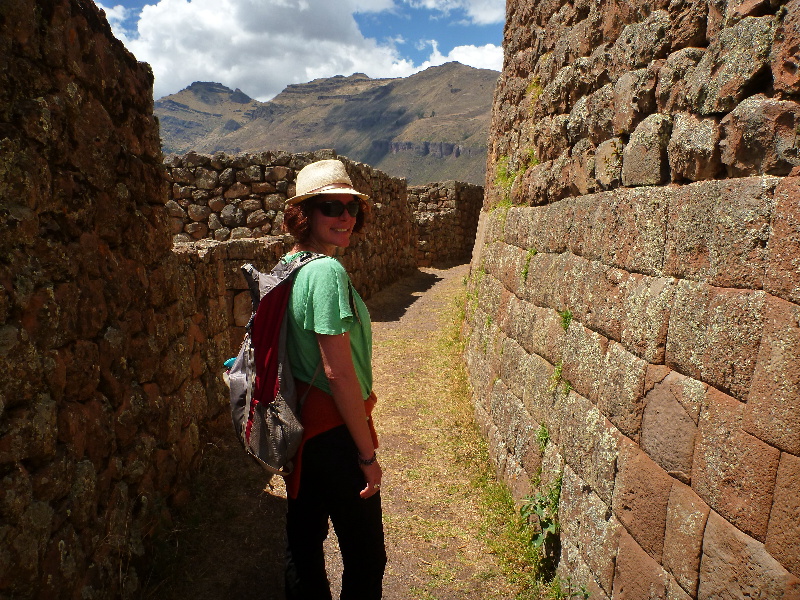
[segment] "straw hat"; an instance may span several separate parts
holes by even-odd
[[[369,205],[369,196],[355,190],[342,162],[335,159],[326,159],[309,164],[298,172],[296,180],[296,195],[287,200],[287,205],[293,205],[313,196],[324,194],[351,194],[363,200]]]

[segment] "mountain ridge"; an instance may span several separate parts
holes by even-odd
[[[195,82],[183,90],[155,101],[155,111],[161,122],[162,146],[166,154],[194,151],[209,153],[224,151],[229,153],[252,152],[270,149],[299,152],[330,148],[354,160],[365,162],[394,176],[405,177],[413,184],[452,179],[483,185],[485,176],[486,148],[493,94],[499,72],[447,62],[405,78],[373,79],[362,73],[316,79],[309,82],[289,85],[269,102],[259,102],[238,88],[233,90],[217,82]]]

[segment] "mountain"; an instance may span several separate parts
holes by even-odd
[[[492,98],[499,73],[453,62],[431,68],[406,78],[372,79],[362,73],[315,80],[307,83],[290,85],[268,103],[252,99],[239,89],[231,90],[220,83],[196,82],[184,90],[155,101],[155,111],[161,123],[162,144],[165,153],[183,153],[190,150],[209,153],[222,150],[230,153],[282,150],[297,152],[333,148],[341,155],[367,163],[394,176],[406,177],[411,185],[453,179],[483,185]]]

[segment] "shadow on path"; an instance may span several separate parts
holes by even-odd
[[[284,599],[283,567],[284,559],[286,498],[282,480],[278,476],[270,489],[267,474],[246,456],[231,427],[230,431],[220,431],[214,444],[207,445],[202,466],[192,484],[192,499],[180,512],[178,519],[166,540],[158,545],[149,581],[142,581],[144,589],[141,598],[151,600],[280,600]]]
[[[365,303],[369,306],[371,321],[376,322],[386,322],[399,321],[407,311],[423,294],[443,278],[436,274],[415,270],[405,277],[376,294]]]

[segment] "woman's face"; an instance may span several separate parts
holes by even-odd
[[[357,198],[350,194],[327,194],[316,197],[310,217],[310,226],[309,243],[325,250],[327,254],[332,254],[336,247],[346,248],[349,244],[352,232],[356,222],[356,216],[351,216],[347,209],[343,210],[339,216],[327,216],[320,210],[319,205],[325,203],[341,203],[344,207],[353,202],[360,206]],[[334,209],[340,207],[334,205]]]

